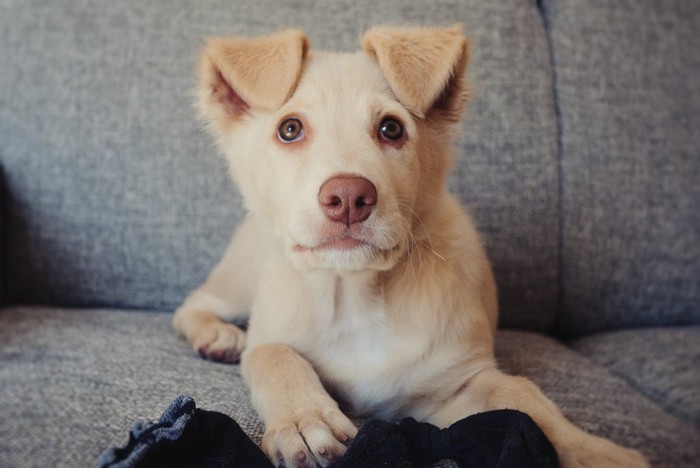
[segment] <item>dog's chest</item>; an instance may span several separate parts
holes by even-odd
[[[412,388],[407,375],[418,375],[409,371],[427,346],[427,337],[413,334],[396,322],[396,318],[390,315],[382,291],[361,277],[339,279],[325,291],[316,292],[321,294],[315,304],[325,309],[316,311],[324,319],[318,321],[314,331],[316,335],[305,354],[311,360],[325,384],[359,413],[377,413],[379,408],[391,411],[392,407],[402,405],[405,398],[405,388]]]

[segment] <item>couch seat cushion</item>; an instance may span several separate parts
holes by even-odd
[[[171,401],[180,394],[190,394],[201,408],[220,411],[233,417],[249,435],[256,437],[262,432],[262,426],[250,404],[247,391],[237,366],[229,366],[205,361],[196,356],[170,326],[171,314],[97,310],[58,310],[35,308],[14,308],[0,311],[0,426],[0,466],[93,466],[104,449],[125,444],[130,427],[138,420],[157,420]]]
[[[603,367],[554,339],[537,334],[524,332],[500,331],[496,341],[496,355],[502,370],[528,377],[538,384],[549,397],[560,406],[567,418],[589,432],[607,437],[619,443],[642,451],[654,466],[693,466],[700,456],[700,431],[670,414],[659,405],[637,392],[633,386]]]
[[[200,360],[170,328],[171,314],[107,310],[75,310],[21,307],[0,310],[0,444],[0,466],[84,466],[94,464],[101,452],[110,447],[124,444],[131,424],[140,419],[157,419],[173,398],[182,393],[192,394],[200,407],[230,414],[254,440],[259,441],[263,427],[253,409],[238,367],[212,363]],[[700,433],[638,393],[620,378],[556,341],[536,334],[521,332],[500,332],[498,339],[498,358],[506,370],[531,377],[559,404],[570,419],[588,430],[643,450],[654,462],[668,466],[689,464],[699,456]]]
[[[641,393],[660,404],[670,412],[700,428],[700,326],[686,327],[640,329],[603,333],[579,339],[571,343],[573,347],[598,364],[607,368]]]

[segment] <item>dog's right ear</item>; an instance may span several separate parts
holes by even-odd
[[[223,131],[228,123],[238,120],[252,108],[270,111],[279,108],[292,94],[302,71],[309,47],[308,39],[302,31],[294,30],[287,30],[276,34],[253,39],[237,38],[216,38],[209,41],[201,55],[198,72],[199,86],[199,106],[202,116],[219,132]]]
[[[459,121],[468,92],[465,76],[466,67],[469,57],[468,43],[459,24],[448,28],[407,28],[375,27],[366,32],[363,38],[363,48],[378,64],[399,101],[417,116],[424,117],[433,109],[441,111],[443,116],[452,121]]]

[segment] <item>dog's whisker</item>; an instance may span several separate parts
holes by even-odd
[[[406,227],[409,238],[414,248],[412,249],[416,254],[418,258],[418,269],[420,270],[422,267],[422,259],[421,250],[418,244],[418,240],[410,228],[410,222],[406,218],[402,217],[402,219]]]
[[[399,217],[401,223],[404,229],[406,239],[410,241],[410,245],[413,248],[410,248],[408,253],[412,269],[413,267],[413,258],[415,254],[418,258],[418,268],[420,269],[422,266],[422,259],[420,249],[418,244],[418,240],[414,234],[412,229],[411,222],[404,216],[400,214]],[[412,211],[410,207],[406,204],[399,201],[399,207],[403,207],[408,209],[408,210]]]
[[[411,235],[415,240],[423,245],[432,253],[443,261],[447,261],[446,258],[434,250],[431,237],[429,232],[426,228],[420,216],[416,213],[414,209],[407,204],[403,202],[399,202],[399,206],[406,209],[411,212],[416,221],[421,225],[423,231],[427,237],[427,243],[423,240],[416,237],[411,230]]]
[[[407,274],[410,266],[412,276],[415,278],[416,272],[413,259],[414,253],[417,249],[415,239],[411,231],[409,221],[404,216],[400,215],[398,219],[402,227],[402,243],[405,243],[406,247],[405,260],[408,266],[404,269],[403,280],[405,280]]]

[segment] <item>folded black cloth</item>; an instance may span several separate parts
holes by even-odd
[[[529,467],[546,468],[558,466],[558,459],[552,446],[540,429],[528,415],[514,410],[497,410],[470,416],[444,429],[408,418],[397,424],[379,420],[368,421],[361,429],[343,457],[330,466],[334,468],[365,467],[429,466],[444,460],[452,460],[462,467]],[[137,423],[132,429],[125,447],[111,449],[104,453],[99,462],[100,467],[124,468],[131,467],[195,468],[200,467],[273,467],[258,445],[251,441],[235,421],[222,413],[197,409],[193,399],[184,395],[177,398],[163,414],[158,423]]]

